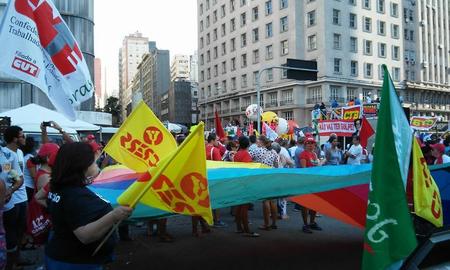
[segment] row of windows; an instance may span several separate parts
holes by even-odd
[[[371,40],[367,40],[363,39],[363,54],[369,56],[373,55],[373,43]],[[307,40],[308,44],[307,45],[309,51],[316,50],[318,47],[316,34],[308,36]],[[333,49],[340,50],[343,48],[341,34],[333,33]],[[353,53],[358,53],[358,37],[350,37],[349,44],[349,51]],[[388,53],[387,52],[387,44],[379,42],[378,45],[378,56],[382,58],[386,58]],[[400,47],[398,46],[392,45],[392,60],[400,60]]]
[[[386,12],[386,1],[384,0],[375,0],[376,2],[376,9],[378,13],[385,14]],[[390,15],[393,17],[398,17],[399,15],[399,5],[398,3],[390,2]],[[369,10],[373,9],[372,8],[372,0],[361,0],[362,8]],[[357,5],[357,0],[348,0],[348,3],[355,6]],[[315,2],[315,0],[306,0],[309,2],[307,3]],[[337,1],[342,1],[340,0],[334,0]]]
[[[342,73],[342,64],[343,60],[340,58],[334,58],[333,73],[341,75]],[[371,63],[364,63],[363,65],[364,69],[364,73],[363,74],[365,78],[373,78],[373,64]],[[359,66],[358,61],[354,60],[353,60],[351,61],[350,62],[350,76],[355,76],[355,77],[359,75]],[[394,81],[399,81],[400,79],[400,68],[397,67],[393,67],[392,70],[392,74],[391,74]],[[378,65],[378,79],[382,80],[384,76],[383,73],[382,65]]]
[[[207,88],[208,92],[208,96],[212,95],[211,94],[211,89],[213,89],[215,95],[219,94],[219,92],[224,93],[228,92],[228,85],[227,80],[223,80],[219,86],[219,83],[215,83],[214,85],[209,85]],[[268,69],[264,74],[265,83],[266,82],[270,82],[274,81],[274,74],[273,69]],[[240,77],[240,88],[245,88],[249,87],[248,76],[247,74],[242,74]],[[230,84],[230,89],[233,90],[237,90],[237,77],[232,77],[229,82]],[[258,73],[258,71],[254,71],[252,74],[252,86],[256,85],[256,80]],[[280,79],[287,79],[286,75],[287,75],[285,70],[280,71]]]
[[[288,20],[287,16],[280,19],[280,33],[287,32],[288,30]],[[265,38],[269,38],[273,37],[273,22],[265,24]],[[258,27],[251,30],[252,38],[252,42],[255,43],[260,40],[260,32]],[[241,47],[245,47],[247,44],[247,34],[243,33],[240,37],[241,37]],[[218,30],[217,28],[212,31],[212,41],[216,41],[218,38]],[[221,27],[221,35],[222,37],[226,36],[226,24],[224,23]],[[207,32],[206,37],[206,45],[209,45],[211,42],[211,34]],[[204,37],[200,37],[199,44],[200,48],[204,48],[205,41]],[[236,28],[233,28],[229,31],[233,32]]]
[[[238,109],[241,107],[246,107],[253,103],[257,103],[256,99],[257,99],[256,95],[254,96],[246,96],[239,98],[232,99],[231,101],[226,101],[222,103],[224,104],[218,103],[214,106],[217,108],[226,107],[224,108],[229,109],[231,103],[231,108]],[[276,92],[261,93],[260,98],[260,104],[264,107],[264,100],[266,100],[266,105],[273,105],[277,104],[279,99],[278,95],[278,91],[274,91]],[[293,92],[292,88],[287,90],[282,90],[280,99],[282,106],[284,105],[293,104]],[[204,88],[201,89],[201,97],[204,98],[206,94],[207,96],[211,96],[211,86],[208,86],[206,93]],[[217,85],[219,84],[214,84]]]
[[[219,47],[215,46],[212,51],[212,58],[211,55],[211,50],[207,50],[206,54],[200,54],[200,66],[205,65],[205,57],[207,63],[211,62],[211,59],[217,59],[219,56]],[[289,54],[289,40],[282,40],[280,43],[280,56],[284,56]],[[269,60],[273,59],[273,45],[267,45],[265,48],[265,60]],[[252,63],[255,64],[259,63],[260,56],[259,49],[252,51],[253,59]],[[241,67],[247,67],[247,53],[241,54]],[[220,48],[222,57],[227,54],[227,47],[225,42],[222,43]],[[236,50],[235,39],[233,38],[230,43],[231,48],[230,49],[232,53]],[[234,70],[233,67],[235,67],[235,56],[231,59],[232,61],[232,70]]]
[[[269,0],[265,2],[265,16],[269,15],[273,13],[273,7],[272,0]],[[236,0],[229,0],[229,12],[231,13],[235,11],[236,9]],[[288,0],[278,0],[279,2],[279,8],[280,10],[288,8]],[[225,18],[226,14],[226,4],[222,4],[220,8],[220,16]],[[217,21],[218,10],[217,9],[213,11],[213,18],[214,22]],[[247,0],[240,0],[240,7],[242,7],[247,6],[248,2]],[[203,15],[204,9],[203,3],[201,3],[199,7],[199,11],[200,15]],[[206,8],[206,11],[210,9],[210,4],[209,0],[206,0],[205,4]],[[213,0],[213,6],[217,5],[217,0]]]

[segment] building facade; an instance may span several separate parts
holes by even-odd
[[[127,36],[123,39],[122,46],[119,50],[119,100],[121,105],[122,111],[122,119],[125,119],[130,112],[131,107],[132,95],[130,84],[132,83],[132,80],[136,74],[138,65],[140,64],[144,55],[149,52],[148,39],[147,37],[143,37],[142,33],[136,32]]]
[[[182,124],[188,126],[192,123],[192,105],[191,82],[178,80],[171,83],[168,94],[168,118],[169,122],[177,123]]]
[[[378,0],[307,0],[303,1],[285,0],[198,0],[198,33],[199,79],[201,120],[207,120],[208,127],[212,127],[214,110],[218,110],[225,121],[238,120],[242,123],[246,121],[244,114],[246,107],[257,102],[255,89],[256,75],[261,68],[280,66],[286,63],[286,58],[291,58],[318,61],[318,81],[296,81],[286,79],[286,71],[274,68],[263,73],[261,80],[262,89],[260,103],[264,109],[276,112],[279,116],[289,120],[294,119],[301,125],[309,125],[311,108],[318,103],[336,100],[342,106],[350,99],[370,97],[375,100],[379,95],[383,77],[381,65],[386,64],[401,95],[408,98],[414,86],[429,87],[429,83],[424,83],[422,74],[437,76],[443,84],[433,85],[437,95],[448,97],[448,51],[443,47],[441,55],[429,54],[434,48],[429,41],[422,40],[420,36],[428,37],[434,34],[433,42],[439,37],[436,30],[423,32],[422,22],[406,22],[405,17],[407,6],[411,5],[417,14],[421,14],[419,6],[426,6],[428,18],[430,28],[439,29],[443,42],[448,44],[448,7],[450,0],[434,0],[432,5],[426,5],[424,1]],[[416,63],[413,69],[405,63],[406,55],[410,58],[412,48],[416,50],[415,54],[420,57],[418,50],[425,44],[428,59],[434,59],[433,65],[440,65],[441,75],[435,75],[438,68],[433,66],[433,71],[423,71],[423,66]],[[412,42],[405,40],[407,29],[415,29],[417,38]],[[432,15],[440,6],[443,20]],[[443,120],[448,120],[449,114],[442,113]]]
[[[172,61],[171,66],[171,81],[182,80],[189,80],[190,74],[190,57],[186,55],[183,55],[177,54]]]
[[[160,101],[162,96],[168,92],[170,85],[170,73],[169,62],[170,56],[168,50],[159,50],[156,46],[156,42],[152,41],[147,44],[149,52],[143,55],[131,84],[131,105],[127,111],[128,115],[131,111],[142,99],[159,118],[161,115],[161,105]]]
[[[77,41],[85,59],[91,75],[93,78],[94,72],[94,5],[93,0],[53,0],[55,5]],[[6,75],[0,72],[0,111],[5,111],[13,109],[33,103],[52,109],[54,109],[48,98],[39,88]],[[94,98],[82,103],[79,110],[94,110],[95,103]],[[0,0],[0,21],[8,0]]]
[[[102,68],[101,59],[99,58],[95,58],[94,61],[94,75],[95,95],[96,107],[101,108],[105,107],[104,106],[104,91],[102,87]]]
[[[193,82],[197,82],[198,84],[198,72],[199,74],[198,65],[198,52],[194,50],[194,54],[189,56],[190,60],[189,61],[190,66],[189,71],[190,72],[189,76],[189,80]]]

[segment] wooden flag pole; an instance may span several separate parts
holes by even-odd
[[[151,179],[145,187],[146,188],[142,189],[138,196],[136,196],[135,200],[128,206],[134,209],[136,205],[141,199],[149,189],[154,181],[159,178],[163,171],[165,171],[165,170],[176,155],[176,153],[180,152],[190,141],[195,133],[197,132],[197,129],[202,128],[203,130],[204,124],[205,123],[201,122],[197,125],[196,129],[192,132],[168,160],[163,164],[161,169],[157,171],[157,172]],[[115,224],[95,250],[91,256],[95,256],[100,249],[105,243],[107,240],[118,227],[123,220],[122,218],[118,223]]]

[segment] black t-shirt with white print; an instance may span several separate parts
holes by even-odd
[[[55,260],[69,263],[80,264],[102,264],[110,260],[116,240],[115,234],[109,238],[97,254],[92,256],[93,253],[102,240],[102,239],[86,245],[81,242],[75,235],[73,231],[80,227],[84,226],[99,219],[114,209],[111,205],[86,187],[66,187],[54,193],[50,192],[48,199],[49,211],[52,221],[54,234],[50,239],[46,249],[46,255]]]

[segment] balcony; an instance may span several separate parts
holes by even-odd
[[[273,101],[271,102],[265,103],[265,108],[271,108],[278,107],[278,103],[277,101]]]
[[[342,97],[335,97],[337,98],[330,97],[330,98],[329,102],[331,103],[335,100],[340,104],[344,104],[346,103],[346,99]]]
[[[284,100],[280,101],[280,106],[292,105],[293,104],[293,100]]]
[[[231,113],[235,113],[241,111],[240,108],[236,107],[237,108],[231,108]]]
[[[307,104],[314,104],[321,103],[322,101],[322,97],[316,97],[312,98],[308,98],[306,101]]]

